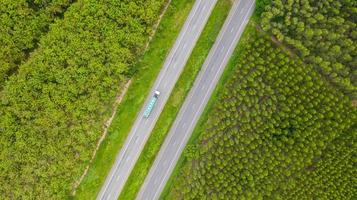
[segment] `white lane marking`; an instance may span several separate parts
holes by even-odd
[[[189,29],[189,26],[193,19],[197,14],[198,9],[203,1],[202,0],[198,0],[197,4],[195,4],[196,7],[191,11],[189,16],[185,23],[183,30],[180,33],[178,38],[175,43],[170,52],[171,55],[168,56],[169,60],[173,57],[175,53],[178,49],[179,45],[183,40],[184,37]],[[111,171],[109,175],[106,180],[107,180],[103,190],[100,191],[104,191],[99,195],[99,199],[102,199],[107,190],[111,183],[114,177],[114,173],[111,173],[113,171],[115,171],[121,166],[122,162],[121,162],[128,149],[128,146],[131,142],[135,134],[130,134],[130,139],[125,144],[122,154],[119,154],[119,159],[115,159],[119,161],[118,164],[115,164]],[[134,123],[135,129],[134,127],[133,133],[135,133],[136,132],[141,121],[141,117],[140,119],[136,124]],[[160,73],[157,86],[158,85],[159,85],[163,78],[165,73]],[[167,70],[165,68],[165,63],[163,69],[163,70]]]
[[[141,195],[144,195],[146,192],[143,190],[141,190],[138,195],[137,199],[146,198]],[[153,180],[153,175],[152,171],[151,171],[146,179],[149,180]],[[142,187],[142,188],[146,188],[149,183],[149,181],[145,181],[143,186]],[[156,192],[155,190],[153,199],[156,199],[157,197],[157,190]],[[162,182],[160,182],[159,189],[162,185]],[[167,173],[165,173],[164,176],[165,178],[167,175]],[[158,166],[158,162],[159,163],[158,161],[157,164],[153,164],[157,166]],[[172,167],[172,163],[170,163],[170,167]],[[168,139],[170,140],[171,136],[170,135]],[[167,147],[168,142],[166,145]],[[199,0],[198,0],[198,1],[202,2]],[[217,49],[217,47],[214,48]],[[182,106],[185,107],[185,106],[186,105]],[[179,125],[174,125],[177,126]],[[164,145],[165,147],[165,142]],[[180,146],[182,146],[181,144]]]
[[[220,50],[222,53],[224,51],[224,47],[225,47],[223,44]]]
[[[146,184],[146,181],[142,187],[146,186],[147,182]],[[161,82],[161,79],[158,84],[159,86]],[[176,51],[179,46],[180,45],[177,45]],[[200,3],[203,1],[199,0],[199,4]],[[150,178],[153,176],[149,174]],[[156,192],[154,196],[158,195],[156,194]],[[176,63],[173,65],[176,66]],[[150,129],[152,128],[151,126]],[[204,7],[205,7],[205,6],[204,5]],[[197,11],[197,8],[196,9]],[[185,45],[185,44],[184,43],[184,45]],[[153,127],[153,124],[152,125]],[[156,179],[156,181],[157,181],[157,180]],[[161,183],[160,184],[161,186]]]
[[[205,89],[205,85],[202,85],[201,90],[204,90]]]
[[[187,43],[184,43],[183,48],[184,51],[187,45]]]
[[[233,32],[235,28],[236,27],[233,27],[230,32],[233,33]]]
[[[136,136],[134,143],[137,143],[138,139],[138,136]]]
[[[147,124],[149,120],[147,118],[144,123],[146,125]]]
[[[246,25],[249,21],[247,18],[244,23]]]
[[[241,14],[246,10],[242,9],[241,9],[239,13],[240,14]]]
[[[182,127],[185,128],[187,125],[187,123],[185,122]]]
[[[164,175],[163,180],[165,180],[169,173],[168,172],[167,170],[165,173],[164,171]],[[244,17],[247,18],[247,16],[249,16],[249,13],[254,4],[255,3],[253,3],[248,10],[248,15],[247,15]],[[156,199],[158,194],[158,190],[156,190],[154,194],[154,199]],[[170,162],[170,164],[169,168],[171,168],[174,163],[175,162]],[[160,185],[157,187],[160,188],[164,181],[161,181]],[[178,151],[177,151],[174,157],[177,157]],[[179,148],[180,150],[180,148],[183,144],[185,143],[181,143],[181,144]],[[232,45],[231,45],[229,49],[233,48],[232,47]],[[227,56],[227,54],[224,59],[222,60],[225,60]],[[219,68],[223,67],[222,66],[221,64]],[[241,27],[241,25],[239,28],[240,31]],[[206,94],[208,94],[207,92]],[[197,113],[196,114],[197,116]]]
[[[129,159],[130,157],[129,154],[125,160],[127,162]]]
[[[111,195],[112,194],[109,194],[107,199],[110,199]]]
[[[116,180],[119,181],[120,180],[120,176],[117,176]]]
[[[196,8],[195,6],[191,12],[190,12],[189,16],[184,25],[183,29],[179,34],[178,38],[175,43],[170,52],[169,55],[166,60],[172,60],[173,60],[176,53],[180,45],[183,41],[186,34],[189,29],[190,24],[195,16],[196,16],[199,6],[200,5],[202,1],[200,0],[196,5],[195,3]],[[164,76],[166,71],[164,72],[159,74],[159,78],[156,85],[159,86]],[[168,67],[170,63],[169,61],[167,68],[166,66],[165,68],[166,62],[166,61],[165,62],[162,70],[166,70]]]

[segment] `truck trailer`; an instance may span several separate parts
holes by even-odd
[[[149,103],[144,112],[144,118],[148,118],[150,115],[153,109],[156,104],[157,101],[160,94],[160,92],[156,90]]]

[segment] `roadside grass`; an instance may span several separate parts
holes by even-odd
[[[119,198],[121,200],[126,200],[135,199],[135,198],[149,171],[160,148],[184,101],[188,93],[192,86],[197,75],[217,37],[222,26],[228,14],[231,7],[231,0],[219,0],[214,9],[192,53],[188,61],[165,106],[140,156],[123,189]]]
[[[256,27],[260,18],[261,6],[257,1],[256,9],[252,16],[243,33],[238,44],[223,73],[216,87],[195,128],[189,140],[172,173],[160,197],[161,200],[168,199],[180,199],[180,191],[173,191],[174,185],[181,184],[178,178],[181,172],[189,169],[185,168],[186,164],[189,160],[188,157],[192,157],[190,149],[197,141],[200,135],[204,132],[205,124],[208,123],[209,116],[213,109],[215,104],[220,103],[217,101],[222,91],[230,76],[235,69],[236,65],[240,59],[245,59],[240,56],[244,50],[244,48],[248,42],[249,37],[256,34]]]
[[[148,49],[138,62],[134,68],[138,71],[132,79],[132,83],[123,99],[122,103],[118,106],[117,113],[108,131],[108,135],[101,145],[93,162],[87,174],[78,188],[76,194],[73,198],[86,200],[95,199],[110,170],[118,152],[121,148],[136,118],[137,114],[142,106],[146,97],[162,66],[168,53],[173,45],[192,7],[195,1],[193,0],[172,0],[166,12]]]

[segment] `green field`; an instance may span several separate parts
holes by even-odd
[[[170,97],[163,110],[156,124],[148,141],[143,150],[141,155],[132,172],[119,198],[124,200],[129,199],[134,199],[151,167],[152,164],[179,110],[185,98],[193,84],[194,80],[200,69],[222,26],[231,6],[231,2],[228,0],[220,0],[217,4],[212,13],[184,69],[170,96]]]

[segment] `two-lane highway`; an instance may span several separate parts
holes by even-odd
[[[137,200],[154,200],[158,199],[182,152],[194,128],[222,74],[224,69],[228,62],[250,17],[253,12],[255,3],[254,0],[236,0],[224,25],[201,70],[181,109],[161,148],[157,157],[137,197]]]
[[[217,1],[218,0],[196,0],[196,1],[180,33],[163,66],[146,100],[144,105],[139,114],[122,148],[116,158],[116,160],[102,188],[97,197],[98,200],[116,200],[118,197],[136,162],[137,161],[144,146],[171,92],[183,69],[214,7]],[[143,115],[144,111],[150,100],[156,89],[161,93],[151,114],[148,118],[144,118]]]

